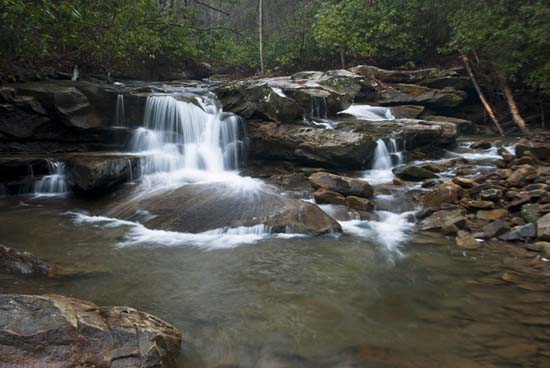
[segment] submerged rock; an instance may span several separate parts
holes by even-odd
[[[479,241],[478,241],[471,235],[468,232],[461,230],[457,233],[456,241],[457,245],[459,248],[468,249],[476,249],[480,247],[481,245]]]
[[[284,197],[263,186],[255,186],[251,188],[244,188],[239,184],[209,183],[186,185],[168,192],[159,192],[148,196],[142,195],[131,199],[109,211],[108,216],[124,219],[139,219],[142,224],[148,228],[182,232],[197,233],[215,229],[223,229],[241,227],[251,227],[257,225],[264,225],[274,232],[291,232],[319,234],[343,231],[339,224],[315,205],[304,201]],[[148,214],[143,218],[139,217],[144,213]]]
[[[519,226],[514,227],[509,232],[505,233],[499,237],[500,240],[513,242],[516,241],[521,241],[535,239],[537,236],[537,230],[535,224],[530,223],[530,224]]]
[[[51,266],[46,262],[38,258],[27,252],[21,252],[3,245],[0,245],[0,273],[4,273],[17,274],[29,276],[51,276],[55,268]]]
[[[100,307],[90,302],[58,295],[35,296],[31,295],[0,295],[0,366],[11,367],[54,367],[58,368],[81,367],[104,367],[108,368],[127,367],[175,367],[175,356],[179,353],[182,340],[180,332],[173,326],[149,314],[127,307]]]

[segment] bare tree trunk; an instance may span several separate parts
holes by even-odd
[[[481,101],[490,117],[500,134],[504,135],[502,128],[494,112],[489,103],[485,97],[477,81],[469,63],[469,58],[465,54],[463,57],[463,61],[465,65],[466,69],[475,88]]]
[[[263,75],[265,71],[264,68],[263,46],[263,0],[259,0],[259,13],[258,17],[259,35],[259,46],[260,60],[261,74]]]
[[[509,107],[513,117],[513,119],[523,133],[529,133],[529,130],[524,119],[520,114],[516,103],[512,91],[504,79],[502,79],[501,82],[504,94],[505,94]]]
[[[340,60],[342,69],[345,69],[345,51],[343,47],[341,47],[339,51],[340,55]]]

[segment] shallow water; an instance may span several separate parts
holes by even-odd
[[[100,305],[129,305],[154,314],[172,323],[184,333],[183,353],[179,360],[180,367],[436,367],[548,367],[550,358],[550,286],[539,270],[534,275],[526,254],[491,248],[465,252],[457,250],[449,239],[423,236],[404,242],[399,257],[379,242],[352,235],[337,237],[276,239],[270,238],[228,249],[209,250],[200,244],[171,246],[145,242],[123,246],[129,227],[111,227],[101,223],[79,223],[68,211],[96,209],[99,205],[69,199],[20,197],[0,198],[0,239],[6,244],[27,251],[75,271],[77,275],[47,280],[32,280],[0,275],[0,291],[4,293],[60,293],[93,301]],[[505,273],[514,275],[518,283],[503,281]]]

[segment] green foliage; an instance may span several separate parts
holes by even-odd
[[[449,42],[450,48],[465,54],[471,52],[476,52],[485,63],[490,63],[493,67],[502,77],[513,80],[525,81],[533,87],[545,90],[550,90],[550,27],[550,4],[543,0],[524,2],[509,0],[477,1],[470,0],[454,2],[455,12],[449,12],[449,22],[452,26],[453,33]]]

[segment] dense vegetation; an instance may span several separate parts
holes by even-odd
[[[441,63],[458,62],[461,55],[468,55],[484,73],[498,79],[524,82],[534,89],[550,90],[550,5],[546,0],[263,0],[263,38],[266,69],[272,72],[314,68],[325,68],[364,62],[390,67],[411,67]],[[103,72],[146,70],[163,65],[175,67],[194,65],[205,62],[227,71],[256,72],[259,68],[258,0],[105,0],[99,1],[77,0],[0,0],[0,62],[4,69],[20,65],[44,66],[50,65],[70,71],[75,64]]]

